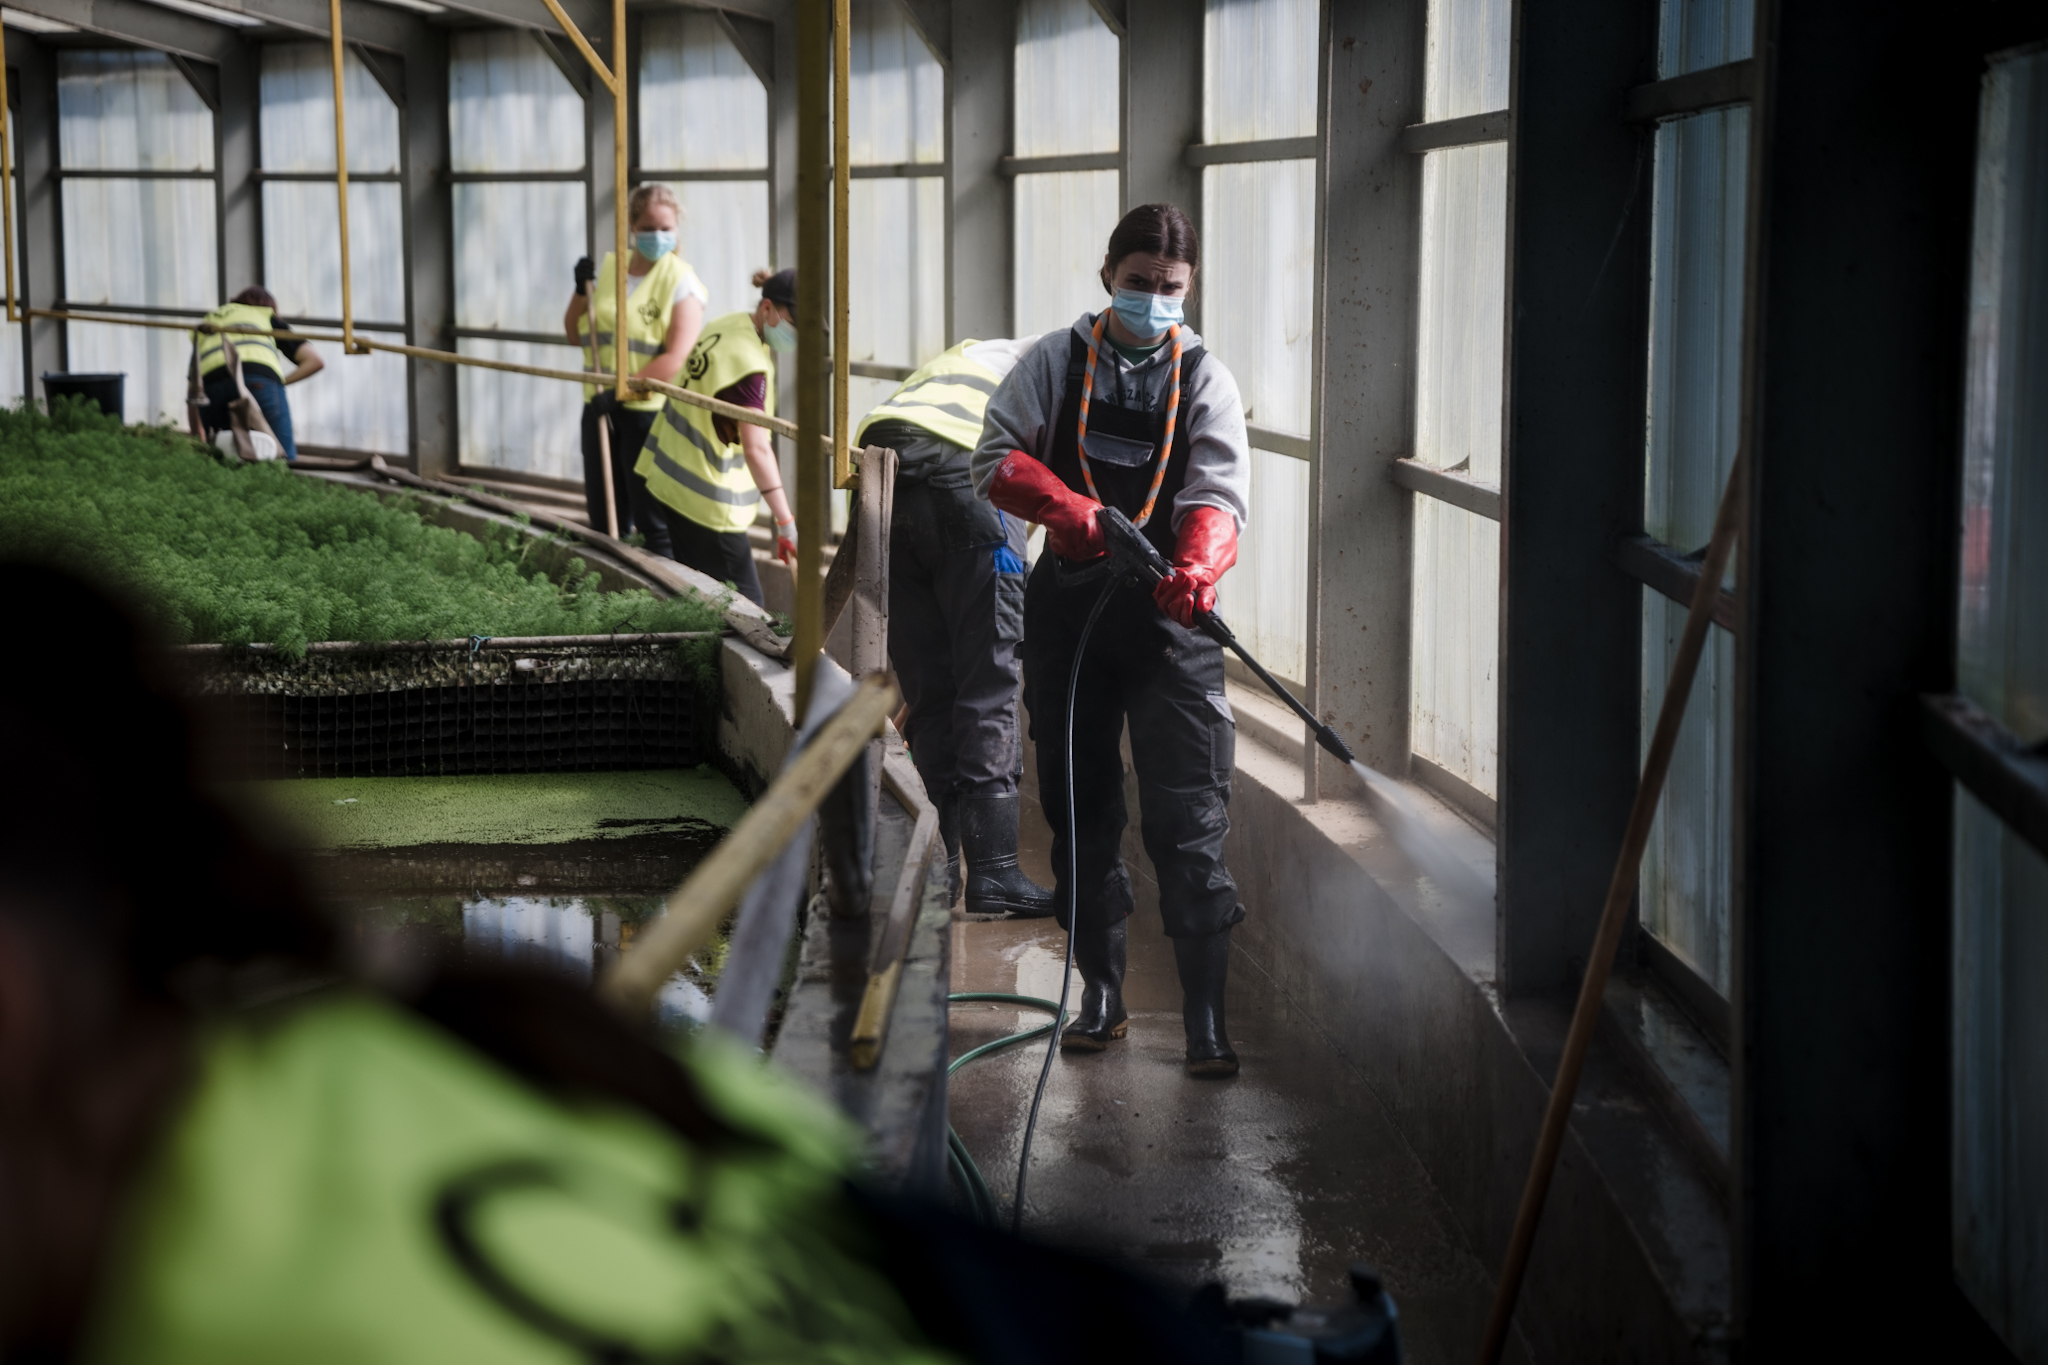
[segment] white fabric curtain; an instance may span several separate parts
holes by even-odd
[[[73,303],[161,307],[202,312],[221,301],[216,230],[216,185],[212,179],[137,179],[65,180],[61,192],[65,298]],[[69,50],[58,53],[59,155],[65,169],[212,171],[213,115],[166,57],[153,52]],[[191,342],[181,333],[112,324],[66,323],[70,370],[125,372],[125,420],[183,422]]]
[[[710,292],[707,318],[752,308],[756,295],[750,280],[754,271],[770,263],[767,91],[714,15],[699,10],[651,14],[645,23],[640,54],[640,165],[658,173],[673,170],[759,170],[759,181],[685,181],[672,185],[684,207],[680,249]]]
[[[462,182],[454,185],[457,326],[556,334],[572,289],[571,266],[588,250],[587,190],[581,181]],[[458,33],[451,39],[450,96],[451,165],[459,172],[581,171],[585,160],[583,101],[529,32],[490,30]],[[458,381],[459,459],[465,464],[516,469],[580,482],[579,389],[572,384],[464,367]],[[463,338],[457,347],[462,353],[572,371],[580,367],[577,347],[516,340]]]
[[[1120,145],[1121,45],[1086,0],[1025,0],[1019,5],[1014,67],[1013,115],[1015,155],[1024,157],[1116,152]],[[1015,179],[1013,203],[1013,315],[1019,336],[1066,329],[1081,313],[1099,310],[1107,301],[1099,277],[1105,244],[1121,213],[1119,178],[1114,169],[1030,174]]]
[[[1667,122],[1657,129],[1653,200],[1645,528],[1648,534],[1688,554],[1706,545],[1738,441],[1748,110],[1735,108]],[[1640,874],[1643,925],[1724,994],[1730,989],[1729,922],[1733,760],[1734,639],[1712,626]],[[1687,613],[1685,605],[1643,589],[1641,737],[1648,746]]]
[[[1959,688],[2028,746],[2048,741],[2048,425],[2039,396],[2048,390],[2048,307],[2043,306],[2048,250],[2040,225],[2048,219],[2048,54],[2037,52],[1992,64],[1983,93],[1972,252],[1962,498],[1962,541],[1957,668]],[[2042,1294],[2048,1240],[2048,990],[2048,860],[1959,787],[1955,811],[1952,1011],[1952,1242],[1957,1282],[2019,1360],[2048,1361],[2048,1297]]]

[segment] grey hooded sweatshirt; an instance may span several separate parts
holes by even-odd
[[[1172,506],[1170,526],[1176,531],[1189,511],[1198,506],[1213,506],[1232,514],[1241,533],[1247,519],[1251,459],[1240,392],[1230,370],[1212,353],[1204,357],[1177,418],[1189,435],[1189,461],[1185,485]],[[1065,383],[1071,335],[1091,336],[1097,315],[1083,314],[1068,332],[1051,332],[1038,339],[1005,378],[987,407],[981,439],[970,464],[976,494],[987,500],[996,468],[1012,450],[1021,450],[1049,464]],[[1094,399],[1149,412],[1164,411],[1171,373],[1171,346],[1163,346],[1134,366],[1105,338],[1098,351]],[[1189,328],[1185,344],[1190,350],[1202,340]]]

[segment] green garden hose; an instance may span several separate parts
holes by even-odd
[[[958,1134],[948,1125],[949,1170],[966,1194],[972,1217],[984,1226],[998,1226],[998,1212],[992,1191]],[[964,992],[948,995],[949,1003],[978,1003],[1011,1004],[1059,1016],[1061,1007],[1056,1002],[1036,997],[1000,992]],[[953,1061],[948,1068],[948,1077],[970,1062],[1000,1050],[1044,1036],[1057,1026],[1050,1023],[1002,1037],[972,1049]]]

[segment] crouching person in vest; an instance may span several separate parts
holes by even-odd
[[[1223,857],[1234,756],[1234,722],[1226,694],[1222,648],[1191,625],[1195,611],[1214,609],[1216,583],[1235,562],[1238,535],[1248,510],[1250,455],[1240,394],[1231,373],[1180,320],[1199,263],[1196,231],[1176,206],[1155,203],[1130,210],[1111,234],[1100,277],[1114,305],[1038,342],[1020,359],[991,402],[972,468],[977,487],[998,509],[1045,525],[1048,544],[1028,583],[1025,610],[1024,678],[1042,805],[1053,831],[1058,909],[1066,914],[1069,857],[1078,861],[1073,953],[1085,983],[1082,1009],[1061,1035],[1068,1051],[1099,1051],[1126,1034],[1127,1019],[1121,995],[1132,887],[1119,850],[1127,820],[1119,739],[1127,724],[1140,797],[1142,841],[1156,873],[1165,932],[1172,939],[1183,990],[1188,1072],[1197,1076],[1229,1076],[1239,1068],[1224,1025],[1224,995],[1231,929],[1245,914]],[[1071,669],[1102,580],[1066,584],[1061,577],[1107,552],[1095,511],[1105,503],[1122,511],[1175,568],[1151,593],[1126,581],[1114,590],[1087,641],[1072,699],[1072,811],[1067,808],[1065,733]]]
[[[776,556],[786,564],[796,557],[796,529],[767,428],[738,421],[668,398],[635,465],[651,496],[650,513],[666,528],[666,543],[648,530],[649,546],[736,589],[757,605],[764,601],[748,535],[759,503],[765,499],[775,523]],[[795,349],[796,277],[792,269],[774,273],[757,272],[753,282],[764,291],[753,312],[728,314],[707,324],[681,370],[680,387],[739,406],[766,411],[774,385],[774,352]]]
[[[283,389],[324,369],[324,362],[309,342],[268,335],[269,331],[290,329],[276,318],[277,300],[262,286],[250,286],[234,296],[234,300],[206,314],[204,321],[212,327],[194,330],[199,375],[207,400],[200,417],[209,439],[232,426],[228,406],[239,397],[228,365],[227,346],[233,344],[245,384],[278,439],[287,460],[297,456],[289,403]]]
[[[635,189],[628,200],[633,249],[628,261],[627,374],[673,384],[702,330],[709,295],[695,271],[680,255],[677,237],[682,208],[670,186],[650,182]],[[666,399],[656,393],[619,402],[614,391],[585,386],[581,441],[589,525],[601,531],[608,525],[599,424],[608,421],[613,497],[619,536],[641,531],[652,549],[665,554],[666,524],[648,512],[646,487],[634,470],[641,449]],[[564,328],[588,357],[595,332],[595,370],[616,374],[617,254],[607,252],[600,267],[583,258],[575,267],[576,293],[565,312]]]
[[[846,1118],[710,1027],[677,1042],[613,1012],[583,982],[531,968],[436,965],[382,988],[351,972],[343,949],[358,940],[310,908],[294,867],[256,842],[204,784],[164,656],[112,602],[58,571],[0,563],[0,589],[28,615],[24,629],[62,632],[89,656],[77,673],[13,669],[0,674],[0,771],[39,774],[0,789],[0,1359],[145,1365],[320,1361],[378,1365],[567,1365],[598,1361],[954,1365],[978,1359],[1069,1365],[1213,1365],[1221,1343],[1132,1281],[858,1186],[860,1137]]]
[[[1025,523],[975,495],[969,466],[991,395],[1035,339],[961,342],[919,369],[861,422],[853,444],[891,447],[898,453],[889,570],[889,654],[909,707],[905,736],[915,765],[939,812],[956,896],[961,855],[966,861],[966,909],[971,914],[1026,918],[1052,914],[1052,894],[1022,874],[1017,858],[1022,751],[1018,729],[1019,644],[1023,636]]]

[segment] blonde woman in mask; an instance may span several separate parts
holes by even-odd
[[[755,603],[764,602],[748,536],[759,503],[765,500],[774,520],[777,558],[787,563],[796,557],[796,531],[768,430],[670,399],[663,408],[635,468],[650,493],[649,511],[664,523],[665,536],[647,526],[649,546],[736,589]],[[774,385],[774,353],[795,349],[796,275],[791,269],[771,274],[764,270],[753,276],[763,295],[752,311],[731,313],[707,323],[682,369],[681,387],[736,405],[766,411]]]
[[[695,271],[679,254],[677,233],[682,209],[673,189],[663,183],[640,184],[627,203],[632,246],[626,270],[629,282],[627,308],[628,375],[673,383],[702,331],[709,295]],[[602,469],[599,423],[609,422],[613,501],[621,537],[637,530],[653,538],[660,520],[650,527],[645,486],[633,471],[640,450],[665,401],[656,393],[619,402],[614,392],[586,386],[581,428],[587,511],[591,526],[601,530],[607,525],[607,499]],[[566,334],[588,353],[594,309],[597,370],[616,374],[615,348],[617,295],[615,254],[607,253],[600,267],[583,257],[575,267],[576,291],[563,318]]]

